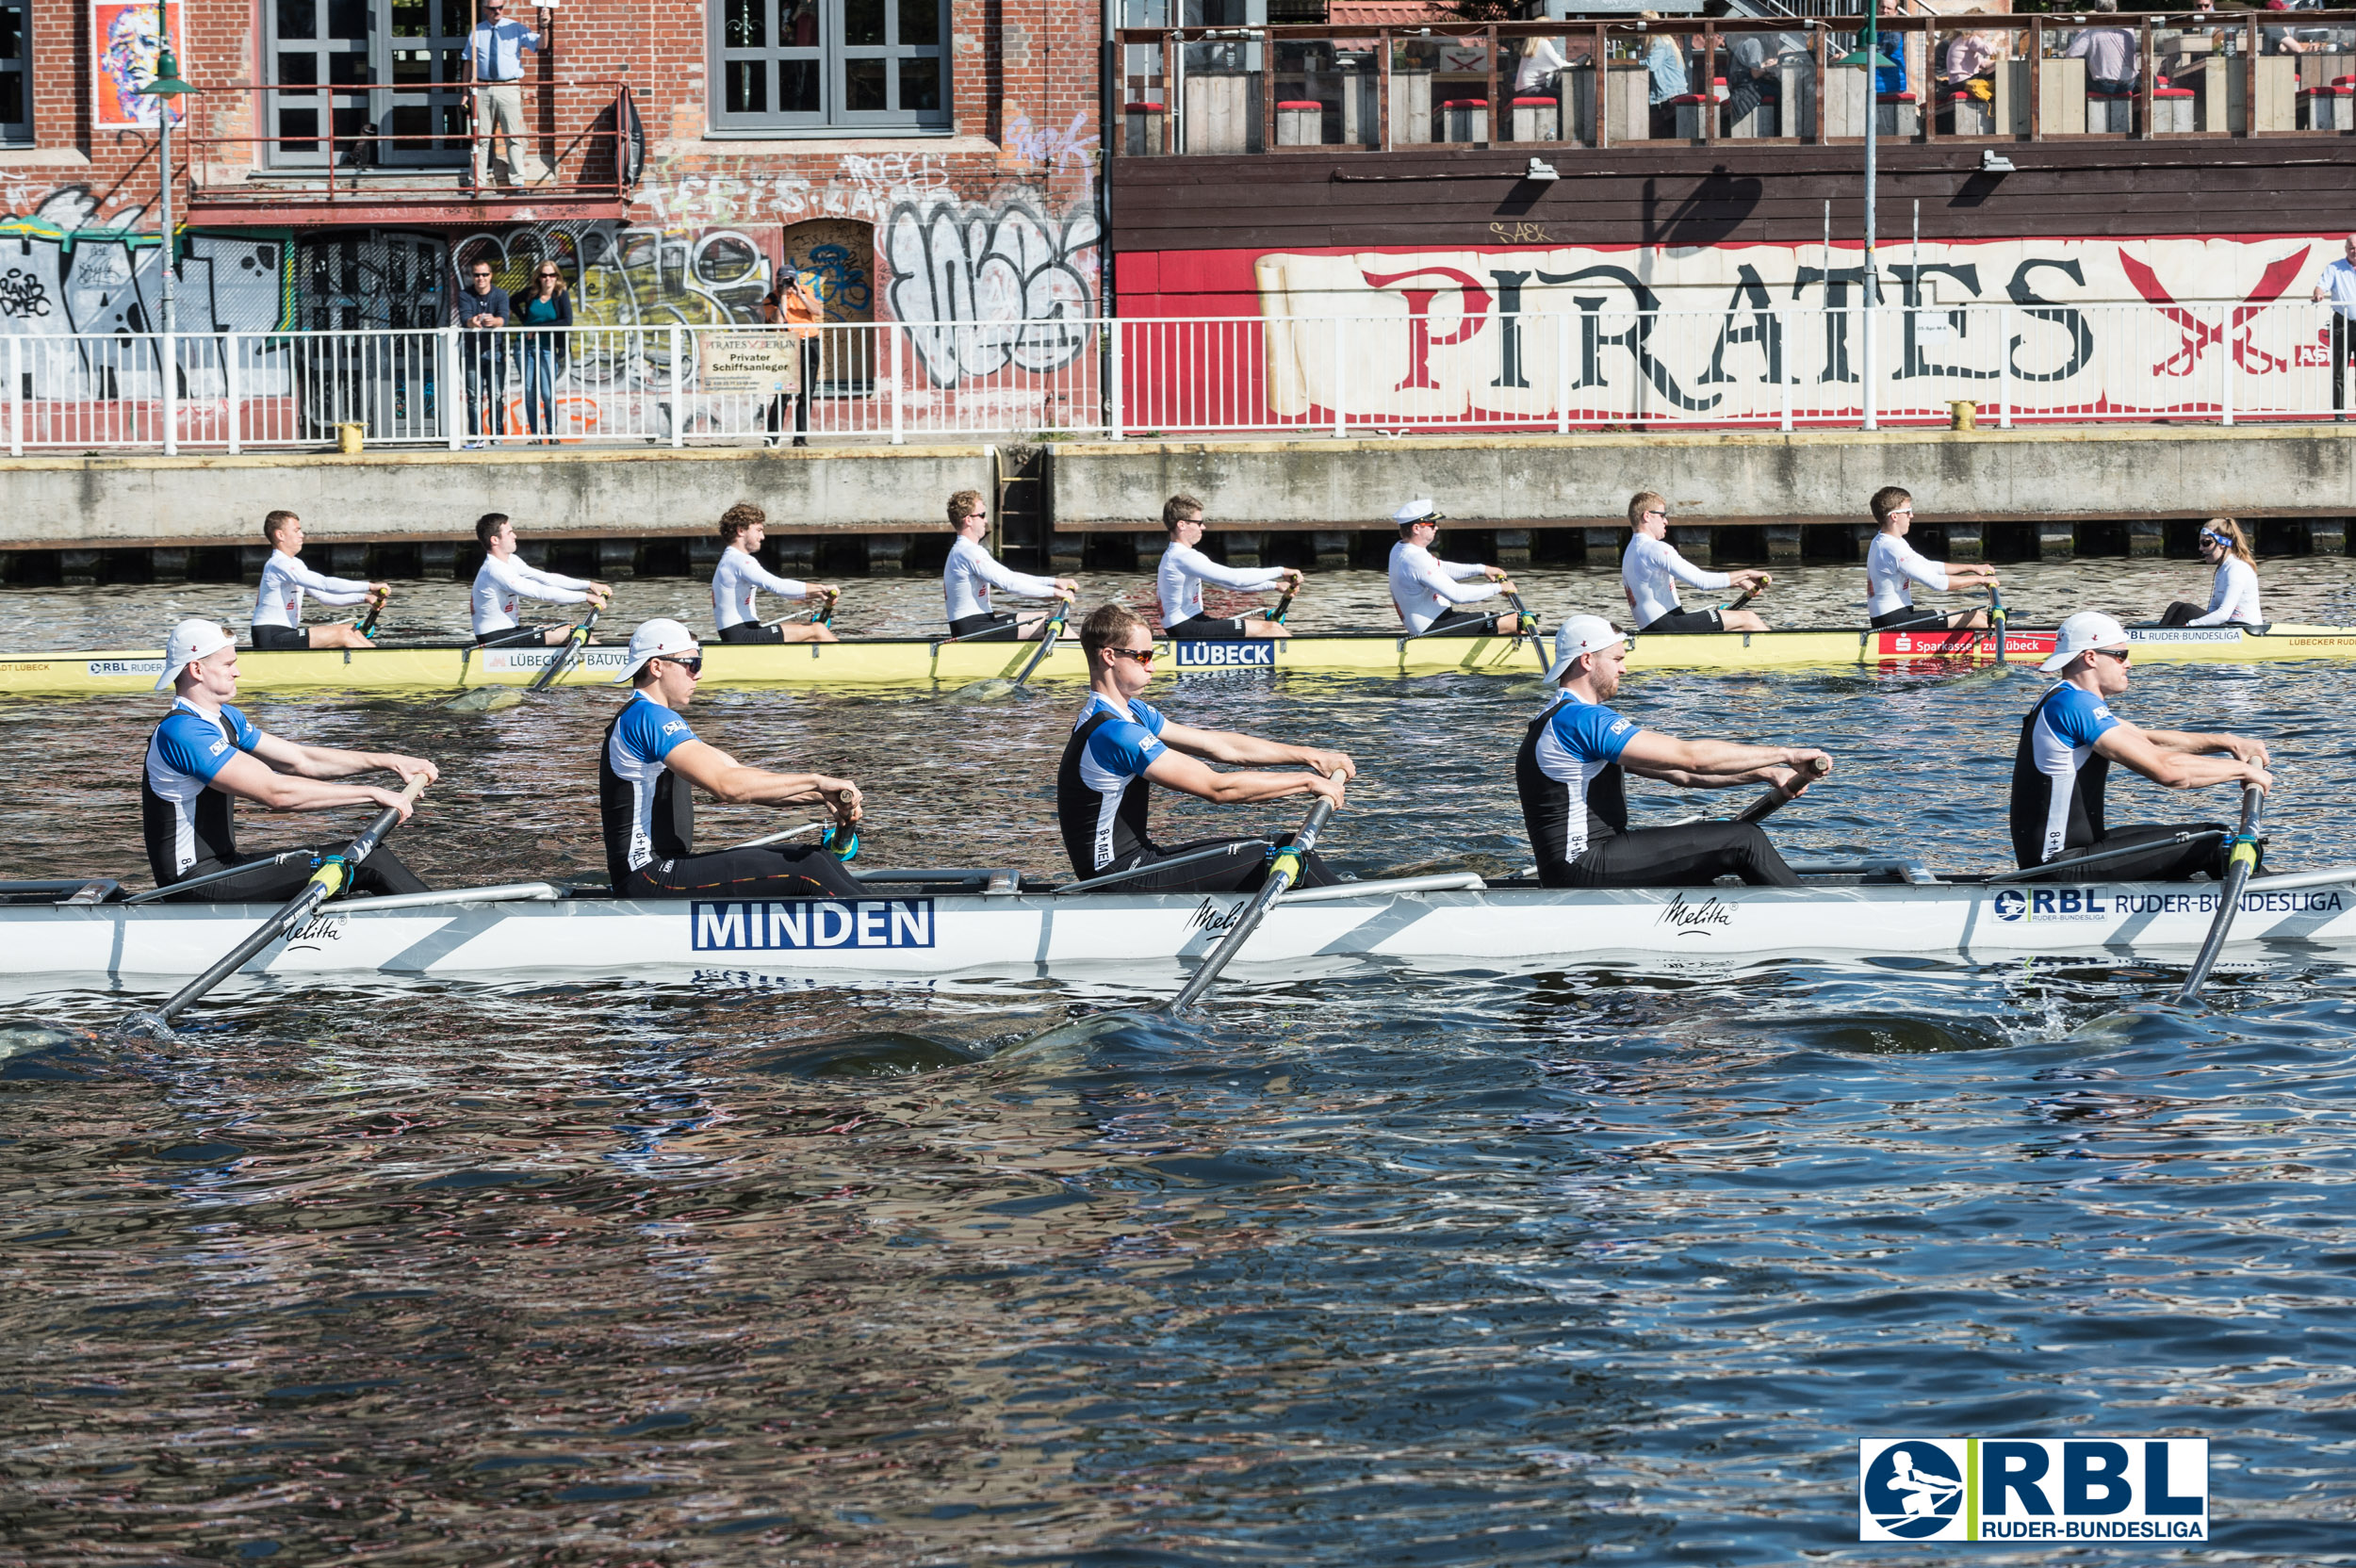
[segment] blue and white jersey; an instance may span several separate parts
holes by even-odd
[[[692,790],[669,770],[665,760],[681,744],[695,739],[684,717],[642,692],[636,692],[609,727],[602,746],[599,770],[601,816],[611,876],[616,889],[630,873],[660,859],[679,858],[693,852]]]
[[[306,593],[316,596],[324,603],[335,606],[355,605],[367,600],[368,582],[329,577],[311,570],[296,556],[275,549],[263,569],[252,619],[253,626],[301,627],[303,603]]]
[[[231,798],[208,786],[235,753],[254,753],[265,735],[235,706],[223,705],[215,715],[183,695],[154,731],[145,758],[141,794],[144,835],[152,870],[159,886],[178,879],[201,859],[221,859],[235,853]]]
[[[1620,757],[1641,728],[1605,706],[1588,702],[1565,691],[1530,725],[1516,761],[1516,782],[1533,847],[1541,865],[1574,862],[1591,846],[1628,828]]]
[[[2100,738],[2120,723],[2100,696],[2066,681],[2046,694],[2023,722],[2017,750],[2009,826],[2019,866],[2025,868],[2042,864],[2067,848],[2090,845],[2103,837],[2103,793],[2109,763],[2093,750]]]
[[[1132,700],[1125,708],[1099,693],[1093,693],[1076,721],[1058,772],[1057,808],[1062,836],[1074,870],[1083,876],[1116,868],[1151,844],[1146,829],[1149,789],[1145,771],[1169,749],[1159,738],[1166,722],[1161,712],[1141,700]]]

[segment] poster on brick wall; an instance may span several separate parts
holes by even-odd
[[[160,57],[168,41],[185,79],[188,67],[182,0],[156,0],[153,3],[129,3],[125,0],[92,0],[92,57],[96,63],[93,89],[93,124],[99,128],[156,128],[163,101],[141,90],[156,76]],[[182,125],[185,113],[174,100],[172,125]]]

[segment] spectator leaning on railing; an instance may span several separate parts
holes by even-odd
[[[2131,94],[2136,90],[2139,44],[2136,33],[2120,25],[2082,28],[2066,50],[2064,57],[2086,61],[2086,89],[2089,93],[2115,95]],[[2113,14],[2118,8],[2118,0],[2090,0],[2089,10]]]
[[[781,270],[774,287],[761,302],[765,321],[785,325],[794,342],[797,358],[799,392],[794,400],[794,447],[806,447],[810,407],[819,366],[819,341],[824,312],[816,294],[821,281],[816,273]],[[767,445],[777,445],[786,394],[774,397],[766,412]]]
[[[2322,270],[2311,297],[2314,302],[2327,302],[2332,307],[2329,321],[2331,404],[2336,417],[2346,419],[2345,384],[2349,347],[2349,322],[2356,318],[2356,233],[2344,237],[2344,258],[2328,263]]]
[[[503,334],[512,313],[509,295],[493,281],[492,268],[483,260],[469,264],[465,281],[453,298],[453,323],[468,329],[462,347],[467,406],[468,448],[484,447],[482,434],[504,435],[504,386],[506,348]],[[488,401],[487,421],[483,410]]]
[[[555,382],[566,350],[566,332],[574,323],[569,291],[556,263],[544,260],[535,266],[532,288],[513,303],[513,323],[525,332],[520,345],[526,420],[538,444],[555,444]]]
[[[502,171],[500,184],[523,184],[525,154],[517,146],[530,147],[521,99],[522,53],[544,51],[543,36],[504,16],[506,0],[482,0],[485,14],[471,32],[467,53],[468,76],[473,86],[474,147],[472,168],[474,186],[479,189],[490,184],[486,165],[496,159]]]

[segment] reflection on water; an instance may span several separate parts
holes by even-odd
[[[123,999],[61,991],[0,1030],[0,1327],[11,1430],[10,1548],[25,1560],[772,1564],[1012,1561],[1262,1564],[1890,1561],[1853,1543],[1856,1439],[1919,1433],[2210,1436],[2220,1554],[2275,1568],[2349,1560],[2347,1404],[2351,972],[2281,954],[2218,983],[2219,1014],[2175,1014],[2161,968],[1797,964],[1667,977],[1603,969],[1228,983],[1203,1020],[1058,1029],[1088,996],[1043,980],[845,988],[782,976],[499,985],[282,982],[225,993],[170,1052],[88,1036]],[[1842,771],[1773,824],[1794,854],[1911,846],[1948,865],[1997,862],[2012,738],[2041,680],[2022,671],[1633,678],[1621,706],[1657,728],[1824,743]],[[920,694],[758,692],[698,705],[698,731],[749,760],[854,773],[870,792],[875,862],[1058,864],[1050,791],[1072,694],[972,708]],[[1164,681],[1154,696],[1174,717],[1343,745],[1366,772],[1326,841],[1350,869],[1523,855],[1509,761],[1532,701],[1501,680]],[[425,699],[253,703],[258,723],[304,739],[426,751],[447,774],[399,843],[429,879],[499,878],[597,866],[594,746],[616,694],[568,689],[494,715],[442,714]],[[0,706],[0,874],[142,874],[135,775],[157,698]],[[2119,710],[2141,721],[2268,736],[2281,762],[2271,859],[2286,867],[2356,858],[2342,670],[2144,667]],[[1294,812],[1160,806],[1170,837]],[[2121,818],[2222,808],[2119,783]],[[1641,786],[1640,818],[1682,814],[1669,791]],[[247,818],[250,842],[284,841],[296,825]],[[712,837],[775,819],[710,811]],[[2150,1552],[2083,1548],[2080,1560],[2141,1565]]]

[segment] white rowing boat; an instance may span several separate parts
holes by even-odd
[[[872,899],[621,901],[535,883],[339,902],[256,956],[248,972],[482,976],[535,973],[752,972],[771,976],[938,977],[962,973],[1093,974],[1150,985],[1182,972],[1215,944],[1247,902],[1245,895],[1063,894],[1023,884],[1013,872],[976,872],[923,881],[910,873],[872,874]],[[1237,962],[1267,972],[1390,961],[1452,967],[1856,956],[2188,958],[2209,931],[2221,890],[2216,883],[2079,883],[2038,886],[1939,878],[1908,862],[1818,866],[1808,887],[1570,891],[1483,883],[1465,873],[1295,890],[1277,902]],[[199,974],[272,911],[268,906],[108,903],[112,883],[57,883],[0,907],[0,973],[14,990],[74,985],[77,976],[137,981]],[[2356,865],[2251,880],[2233,927],[2233,941],[2356,946]]]

